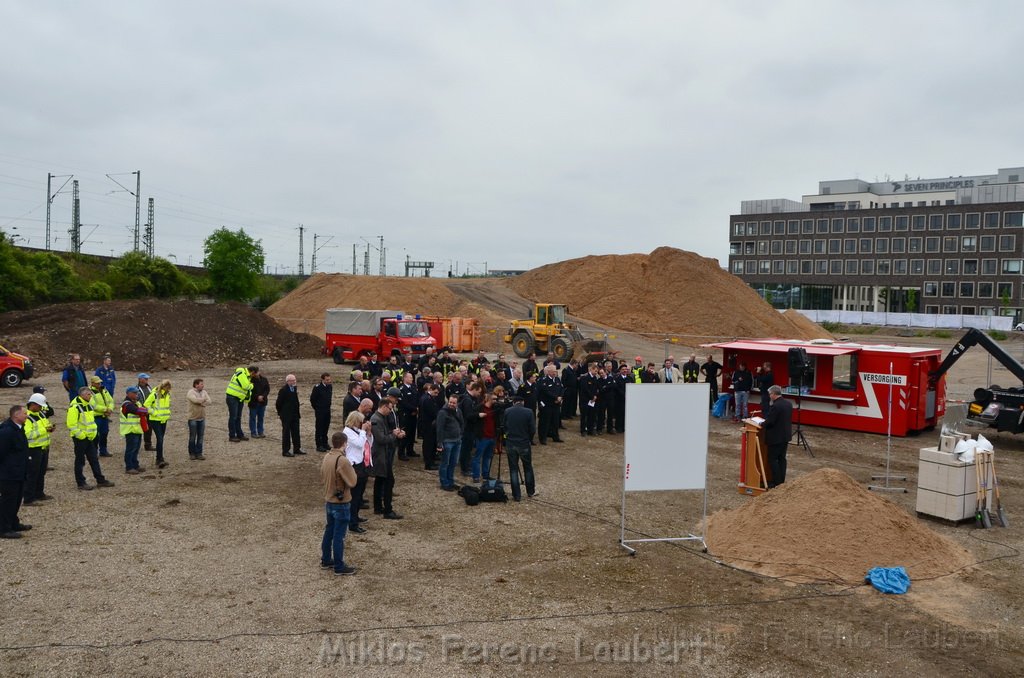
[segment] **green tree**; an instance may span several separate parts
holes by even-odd
[[[260,294],[260,279],[264,266],[264,251],[260,240],[255,240],[248,236],[242,228],[235,233],[222,226],[204,241],[204,264],[209,274],[211,293],[219,299],[246,301]]]
[[[168,260],[159,257],[149,258],[142,252],[135,251],[124,254],[109,265],[106,281],[112,290],[114,296],[118,298],[136,298],[150,296],[165,298],[191,293],[193,285],[189,278]]]

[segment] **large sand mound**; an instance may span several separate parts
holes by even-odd
[[[722,269],[717,260],[669,247],[660,247],[649,255],[639,254],[590,256],[543,266],[506,281],[517,292],[530,300],[567,303],[572,314],[621,329],[643,332],[722,337],[770,337],[807,339],[830,336],[825,330],[810,322],[792,322],[774,309],[738,278]]]
[[[754,498],[740,508],[716,513],[709,519],[706,540],[711,553],[740,568],[770,575],[797,579],[841,581],[847,583],[862,582],[871,567],[905,566],[911,579],[934,577],[950,573],[974,562],[968,552],[947,538],[938,534],[895,504],[867,490],[847,475],[834,469],[821,469]]]

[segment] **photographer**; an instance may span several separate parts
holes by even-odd
[[[335,575],[350,575],[356,573],[356,568],[346,565],[344,561],[344,538],[351,519],[350,507],[352,500],[351,489],[357,484],[357,476],[345,453],[347,438],[345,432],[335,432],[331,438],[332,449],[324,458],[321,465],[321,472],[325,493],[326,524],[322,540],[321,567],[325,569],[333,568]]]

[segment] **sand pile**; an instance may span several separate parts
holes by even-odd
[[[240,303],[202,304],[188,301],[122,300],[122,301],[55,304],[29,310],[0,314],[1,341],[6,348],[31,356],[38,372],[63,369],[68,353],[76,352],[82,355],[84,365],[90,368],[98,365],[103,354],[109,352],[113,357],[115,368],[121,370],[162,370],[240,364],[272,359],[317,357],[321,355],[322,341],[286,330],[262,313]]]
[[[742,569],[800,580],[830,580],[858,584],[872,567],[905,566],[912,580],[947,574],[973,562],[969,552],[937,533],[893,503],[867,490],[847,475],[834,469],[820,469],[755,498],[740,508],[716,513],[709,520],[706,539],[710,553]]]
[[[759,297],[757,293],[739,279],[721,268],[718,261],[674,248],[662,247],[648,255],[640,254],[591,256],[543,266],[506,281],[514,290],[528,299],[567,303],[572,314],[621,329],[649,332],[721,337],[770,337],[807,339],[832,336],[817,325],[807,322],[792,322]]]
[[[315,274],[285,297],[266,309],[265,313],[295,332],[304,332],[323,338],[325,309],[336,307],[401,310],[409,314],[474,317],[483,324],[499,324],[503,321],[494,318],[484,309],[451,292],[443,280],[427,278],[390,278],[375,276],[355,276],[347,274]]]

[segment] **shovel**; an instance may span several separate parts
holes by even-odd
[[[989,460],[991,468],[991,472],[996,501],[996,505],[997,509],[996,513],[999,524],[1004,528],[1009,528],[1009,522],[1006,513],[1001,504],[999,485],[994,466],[994,455],[990,455]]]
[[[980,456],[976,454],[975,459],[976,487],[976,501],[975,524],[976,528],[984,528],[983,518],[982,497],[982,490],[980,466]]]
[[[981,510],[983,526],[987,529],[991,529],[992,525],[991,517],[988,508],[988,467],[985,461],[988,455],[986,454],[980,454],[979,464],[981,469],[982,485],[982,493]]]

